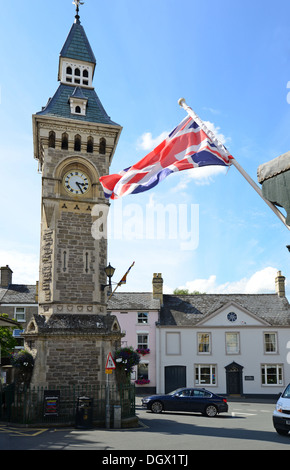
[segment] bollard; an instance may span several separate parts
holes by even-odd
[[[120,429],[121,427],[121,406],[119,405],[115,405],[114,408],[114,429]]]
[[[93,423],[93,400],[92,398],[84,397],[80,397],[77,399],[76,416],[76,428],[85,429],[92,427]]]

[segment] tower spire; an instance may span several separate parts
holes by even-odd
[[[75,14],[76,22],[79,23],[80,21],[79,10],[79,6],[84,4],[84,2],[82,2],[79,0],[75,0],[72,2],[76,7],[76,16]]]

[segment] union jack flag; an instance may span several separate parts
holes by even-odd
[[[152,151],[137,163],[119,173],[100,177],[100,181],[106,198],[116,199],[128,194],[137,194],[151,189],[172,173],[193,168],[212,165],[230,166],[232,157],[222,145],[217,142],[213,135],[210,137],[210,132],[206,132],[192,117],[188,116],[169,134],[169,136]]]

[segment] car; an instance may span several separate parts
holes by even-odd
[[[290,385],[289,383],[280,396],[276,404],[275,409],[273,413],[273,423],[274,427],[278,434],[283,435],[287,435],[290,430]]]
[[[228,411],[227,399],[221,396],[215,394],[203,388],[180,388],[167,394],[143,397],[141,405],[154,413],[160,413],[163,411],[176,411],[195,412],[199,412],[209,417],[214,417],[219,413]]]

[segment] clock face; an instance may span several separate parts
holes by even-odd
[[[237,314],[233,312],[229,312],[231,313],[228,313],[227,318],[229,321],[233,322],[237,320]]]
[[[89,178],[87,174],[81,170],[72,169],[72,170],[66,173],[63,179],[63,183],[64,187],[68,193],[75,195],[80,195],[80,196],[85,194],[89,191],[90,187],[90,182]]]

